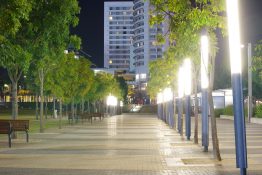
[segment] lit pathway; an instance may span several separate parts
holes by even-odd
[[[124,115],[106,118],[101,122],[97,120],[93,125],[86,123],[67,127],[61,130],[50,130],[46,133],[42,134],[30,134],[30,144],[24,143],[24,137],[15,141],[11,149],[7,148],[6,138],[1,136],[0,143],[0,174],[7,175],[85,175],[147,175],[190,175],[197,174],[202,175],[235,174],[239,174],[235,166],[232,128],[233,124],[232,121],[218,120],[219,127],[223,128],[220,132],[221,139],[220,139],[223,162],[213,161],[211,153],[203,153],[199,145],[195,145],[190,141],[182,140],[180,136],[173,130],[153,115]],[[250,174],[262,174],[261,160],[262,158],[262,132],[261,125],[250,125],[249,127],[252,134],[248,134],[249,140],[253,145],[249,151],[252,157]]]

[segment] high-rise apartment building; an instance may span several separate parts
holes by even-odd
[[[146,1],[142,0],[134,0],[134,8],[133,6],[134,11],[133,16],[134,14],[134,29],[133,46],[134,56],[136,75],[136,80],[142,82],[147,80],[149,71],[149,65],[148,67],[150,61],[162,57],[163,53],[167,47],[167,45],[156,45],[156,38],[157,34],[162,34],[167,28],[168,27],[163,24],[156,25],[152,27],[149,24],[149,18],[150,18],[149,14],[150,8],[152,8],[150,5],[149,0]]]
[[[133,25],[133,1],[127,2],[121,2],[105,2],[104,5],[104,67],[115,70],[130,70],[130,61],[133,55],[132,51]]]
[[[167,30],[167,26],[165,24],[161,24],[150,27],[149,22],[149,12],[151,7],[149,1],[139,0],[133,0],[135,1],[121,2],[105,2],[104,7],[104,67],[111,69],[118,70],[128,70],[136,73],[136,81],[141,82],[146,82],[148,78],[149,68],[149,62],[158,58],[161,58],[163,54],[167,47],[167,44],[159,46],[160,45],[156,45],[156,38],[157,34],[161,34]]]

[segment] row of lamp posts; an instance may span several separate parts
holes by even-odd
[[[246,139],[246,134],[244,112],[244,108],[242,86],[241,63],[241,55],[239,23],[238,6],[238,0],[227,0],[226,3],[227,7],[229,39],[231,70],[231,75],[233,95],[234,113],[235,140],[236,154],[236,164],[237,168],[240,168],[240,175],[246,175],[247,162]],[[191,64],[190,59],[185,59],[182,67],[179,68],[178,77],[178,96],[177,100],[178,104],[177,131],[183,136],[183,99],[185,95],[185,118],[186,136],[187,140],[190,140],[191,132],[191,107],[190,103],[191,85]],[[208,113],[209,109],[208,102],[208,89],[209,85],[208,78],[208,61],[209,53],[207,31],[203,30],[201,41],[201,84],[202,98],[201,102],[202,120],[202,144],[204,151],[208,151],[209,141],[209,124]],[[173,103],[177,103],[173,95],[171,88],[167,88],[157,94],[158,114],[158,118],[164,121],[173,128],[175,124],[174,115],[174,107]]]

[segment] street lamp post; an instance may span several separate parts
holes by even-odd
[[[117,105],[117,98],[111,95],[110,94],[107,98],[107,105],[109,108],[108,107],[110,116],[113,115],[115,115],[115,108]]]
[[[207,31],[205,30],[201,31],[203,32],[201,38],[201,80],[202,98],[201,103],[202,103],[201,107],[202,107],[201,113],[202,117],[202,145],[204,148],[204,152],[208,151],[209,141],[209,130],[208,111],[208,42]]]
[[[178,123],[177,129],[178,127],[178,131],[182,137],[183,134],[183,106],[182,102],[183,104],[184,90],[184,82],[183,78],[184,74],[184,68],[182,67],[179,68],[178,77],[178,120],[177,125]]]
[[[158,109],[158,118],[161,119],[162,119],[162,105],[163,97],[161,92],[160,91],[157,95],[157,99]]]
[[[170,126],[172,127],[172,117],[170,116],[173,116],[172,104],[172,100],[173,94],[171,88],[165,88],[163,93],[164,95],[164,101],[166,105],[166,121],[169,125]]]
[[[251,43],[248,43],[248,122],[251,122],[252,114],[253,105],[252,94],[252,47]]]
[[[185,81],[183,82],[187,83],[185,85],[185,103],[186,111],[185,109],[186,121],[186,132],[187,140],[190,140],[191,132],[191,107],[190,103],[191,87],[191,63],[190,59],[185,59],[184,62]]]
[[[246,175],[247,161],[246,138],[246,132],[245,125],[243,97],[242,86],[241,64],[240,37],[239,21],[238,8],[238,0],[226,0],[227,8],[228,22],[229,44],[230,50],[231,72],[231,76],[233,93],[234,115],[235,136],[236,156],[236,164],[237,168],[240,168],[240,175]]]

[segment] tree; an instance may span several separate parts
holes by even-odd
[[[89,92],[86,97],[88,100],[92,102],[94,107],[94,111],[103,109],[102,108],[107,96],[111,94],[118,98],[118,99],[123,100],[123,96],[122,95],[124,90],[122,88],[120,84],[115,77],[111,74],[103,72],[97,72],[94,78],[94,83],[93,83]]]
[[[40,132],[43,132],[43,101],[44,99],[43,94],[44,82],[46,73],[50,70],[50,65],[56,64],[56,61],[60,54],[63,54],[63,52],[70,40],[69,33],[70,26],[76,26],[78,22],[77,14],[79,14],[80,8],[79,8],[77,0],[64,0],[52,1],[40,0],[33,4],[32,11],[29,17],[30,20],[24,25],[26,29],[24,32],[29,38],[29,40],[32,45],[30,49],[34,59],[33,60],[34,65],[33,66],[38,74],[40,91]]]
[[[259,99],[261,99],[262,97],[261,88],[262,90],[262,40],[261,40],[256,44],[255,49],[255,53],[253,59],[253,64],[252,62],[253,68],[252,73],[253,79],[252,77],[253,87],[253,96]]]
[[[151,98],[155,98],[157,93],[161,90],[162,90],[168,86],[172,87],[174,89],[176,86],[176,79],[173,78],[176,77],[176,72],[178,68],[180,59],[175,59],[175,58],[173,50],[169,49],[166,53],[165,52],[162,59],[160,58],[150,62],[149,65],[150,78],[148,82],[148,86],[147,89],[149,94]]]
[[[7,1],[1,1],[0,12],[0,43],[2,44],[3,41],[11,39],[9,38],[11,37],[15,37],[16,34],[20,29],[22,25],[22,21],[24,20],[28,20],[29,15],[30,11],[31,13],[33,0],[11,0]]]
[[[173,1],[163,0],[151,0],[151,2],[154,7],[152,14],[157,14],[152,16],[151,24],[156,24],[165,21],[169,22],[169,31],[168,38],[171,43],[175,43],[174,49],[175,58],[184,58],[189,57],[193,59],[195,70],[199,70],[200,54],[195,54],[200,52],[200,31],[204,28],[206,28],[208,32],[211,44],[210,49],[211,54],[210,58],[214,60],[209,61],[214,64],[215,55],[217,51],[216,44],[216,29],[220,28],[224,29],[224,23],[225,19],[221,14],[225,9],[225,5],[223,0],[208,0],[210,1],[202,0],[198,1],[194,0],[179,1],[177,0]],[[216,132],[215,118],[212,112],[211,114],[212,136],[214,154],[217,159],[221,160],[219,149],[218,140]],[[213,89],[209,88],[209,96],[212,95],[212,90]],[[214,68],[210,70],[210,75],[213,75]],[[214,108],[213,107],[210,103],[210,108]],[[214,87],[211,84],[210,87]],[[210,81],[211,83],[214,81]],[[212,101],[212,97],[210,100]]]
[[[28,69],[31,58],[31,55],[28,47],[30,44],[27,39],[27,36],[22,32],[24,28],[23,24],[29,20],[29,15],[32,9],[33,0],[19,0],[15,1],[5,1],[1,2],[0,13],[0,66],[6,69],[12,84],[12,118],[15,119],[18,117],[17,91],[17,85],[22,73],[27,71]]]
[[[123,77],[117,77],[117,80],[121,88],[121,93],[122,99],[123,99],[126,104],[127,102],[128,88],[128,86],[126,82]]]

